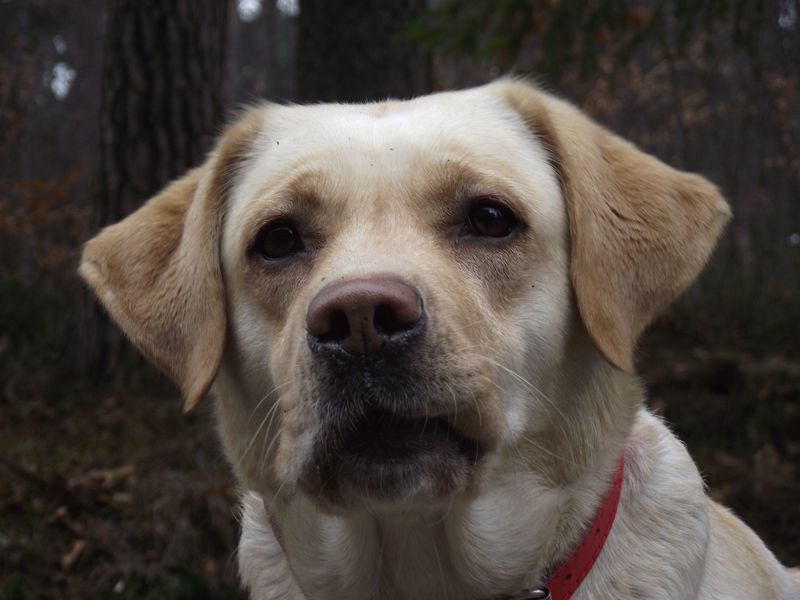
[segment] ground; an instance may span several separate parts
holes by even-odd
[[[0,600],[46,598],[241,599],[235,571],[236,488],[214,435],[209,406],[184,416],[176,395],[165,387],[123,394],[104,391],[103,386],[71,382],[39,386],[20,372],[6,378],[0,401]],[[647,339],[640,363],[650,394],[650,406],[668,420],[689,449],[708,482],[710,495],[732,508],[759,533],[785,564],[800,565],[800,388],[800,359],[783,355],[757,356],[677,342],[658,330]]]

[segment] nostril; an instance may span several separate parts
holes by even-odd
[[[351,354],[364,354],[378,351],[388,343],[400,342],[401,334],[410,333],[420,323],[424,313],[421,300],[415,289],[400,280],[380,277],[366,277],[340,281],[323,288],[310,300],[306,315],[306,327],[312,348],[322,348],[314,345],[315,341],[331,346],[337,346]]]
[[[403,319],[393,307],[387,304],[381,304],[376,307],[374,315],[374,327],[377,334],[384,336],[388,336],[410,330],[416,323],[418,319]]]
[[[348,318],[346,314],[343,310],[332,310],[328,317],[328,326],[327,330],[317,337],[319,340],[325,342],[343,342],[350,336],[350,328]]]

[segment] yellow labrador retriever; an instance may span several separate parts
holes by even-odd
[[[502,80],[477,89],[362,105],[262,106],[248,110],[223,136],[207,160],[123,221],[104,230],[86,246],[80,272],[136,346],[180,385],[188,411],[212,391],[223,445],[244,489],[242,533],[238,556],[241,576],[254,599],[494,600],[498,598],[613,599],[800,599],[791,575],[746,525],[709,499],[690,455],[664,424],[643,407],[644,391],[634,371],[635,344],[643,329],[692,282],[702,268],[731,214],[715,186],[699,176],[674,170],[594,123],[574,107],[520,81]]]

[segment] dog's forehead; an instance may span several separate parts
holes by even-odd
[[[456,143],[467,149],[474,146],[485,152],[498,145],[519,144],[522,140],[519,117],[501,99],[483,89],[460,92],[441,93],[404,101],[391,100],[367,104],[299,106],[295,107],[280,107],[272,113],[258,141],[260,149],[266,150],[275,157],[286,156],[294,150],[320,148],[350,150],[339,156],[345,158],[355,152],[382,154],[388,151],[419,150],[440,144],[446,146]],[[276,152],[280,147],[284,152]]]
[[[516,112],[488,87],[464,91],[440,93],[404,101],[393,100],[366,104],[326,104],[306,106],[271,106],[263,112],[260,130],[253,143],[250,164],[243,171],[242,185],[254,191],[271,179],[284,181],[305,171],[317,170],[334,173],[341,179],[350,178],[364,183],[370,178],[405,177],[423,167],[451,160],[496,174],[526,176],[544,171],[547,160],[545,148],[533,138]]]
[[[451,189],[460,182],[467,189],[476,181],[499,183],[498,192],[513,190],[516,197],[526,200],[533,214],[547,216],[539,221],[559,236],[565,222],[559,183],[544,145],[533,136],[521,117],[490,85],[465,91],[439,93],[405,101],[392,100],[366,104],[326,104],[306,106],[269,106],[265,108],[246,163],[242,165],[227,206],[227,228],[230,232],[260,219],[273,203],[294,195],[304,196],[309,193],[322,200],[327,209],[338,211],[346,207],[375,208],[375,215],[387,215],[386,210],[403,212],[408,201],[433,197],[431,190]],[[495,192],[489,183],[481,193]]]

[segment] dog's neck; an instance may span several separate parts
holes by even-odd
[[[298,494],[287,501],[270,503],[274,518],[284,533],[284,548],[296,580],[308,597],[366,598],[466,598],[485,599],[541,584],[546,576],[575,550],[608,490],[636,410],[642,399],[636,379],[606,367],[599,361],[591,377],[568,377],[545,390],[554,410],[553,422],[546,435],[524,436],[521,442],[496,456],[491,475],[476,498],[443,507],[360,513],[336,517],[320,512],[310,500]],[[537,445],[538,451],[526,451],[525,444]],[[617,411],[608,411],[613,398]],[[618,410],[624,404],[631,407],[629,411]],[[620,396],[630,399],[627,403],[619,402]]]

